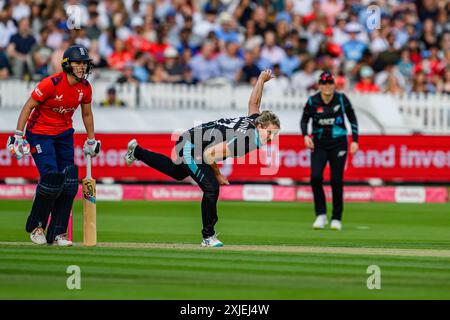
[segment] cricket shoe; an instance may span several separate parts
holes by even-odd
[[[217,238],[217,234],[216,234],[212,236],[204,239],[203,240],[201,244],[202,247],[222,247],[223,245],[223,243]]]
[[[313,229],[317,229],[316,230],[320,229],[324,229],[326,224],[328,223],[326,214],[322,214],[317,216],[315,222],[313,224]]]
[[[136,139],[133,139],[129,141],[128,146],[128,150],[125,156],[125,160],[128,166],[132,166],[131,165],[136,159],[134,155],[135,148],[136,148],[138,144]]]
[[[330,228],[333,230],[338,230],[339,232],[342,228],[342,225],[340,220],[335,219],[334,218],[331,222]]]
[[[73,242],[68,239],[67,234],[60,234],[55,237],[55,241],[54,243],[59,246],[72,246]]]
[[[33,243],[40,245],[46,244],[47,242],[44,232],[43,228],[39,227],[36,227],[30,234],[30,238]]]

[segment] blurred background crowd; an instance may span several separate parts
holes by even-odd
[[[87,1],[29,0],[0,0],[0,79],[12,78],[35,81],[61,70],[60,61],[65,49],[75,43],[85,45],[89,50],[95,67],[93,77],[100,79],[105,72],[115,72],[114,81],[121,83],[183,83],[187,84],[221,82],[253,84],[262,69],[273,68],[276,77],[269,86],[272,90],[314,90],[320,70],[330,70],[335,74],[337,89],[364,92],[407,93],[411,92],[432,93],[450,93],[450,0],[385,0],[369,1],[361,0],[223,0],[201,1],[179,0],[91,0]],[[375,4],[380,10],[379,28],[370,28],[375,21],[366,8]]]

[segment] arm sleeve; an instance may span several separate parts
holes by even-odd
[[[305,105],[304,109],[300,122],[300,126],[303,137],[304,136],[308,135],[307,128],[308,130],[308,123],[312,115],[311,108],[312,102],[311,104],[311,99],[310,97]]]
[[[348,119],[351,125],[352,135],[352,141],[357,142],[358,142],[358,135],[359,137],[358,130],[358,124],[355,112],[350,101],[344,93],[343,98],[345,106],[345,112]]]
[[[41,103],[45,101],[50,98],[54,91],[54,86],[51,80],[51,78],[45,78],[39,83],[33,91],[31,95],[32,98],[37,101]]]

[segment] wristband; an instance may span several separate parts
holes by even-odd
[[[24,135],[23,131],[19,130],[15,130],[14,135],[16,137],[20,137],[21,139]]]

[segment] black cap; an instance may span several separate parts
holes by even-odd
[[[320,74],[318,82],[320,84],[330,83],[334,84],[334,78],[331,72],[327,71],[325,71]]]
[[[115,95],[116,91],[115,87],[110,87],[109,89],[108,87],[107,93],[109,94],[113,94],[114,93]]]

